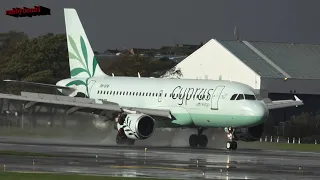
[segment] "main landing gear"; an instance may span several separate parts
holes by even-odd
[[[198,134],[193,134],[189,137],[189,141],[190,147],[206,147],[208,143],[208,139],[207,136],[202,134],[204,130],[205,129],[199,128],[198,130]]]
[[[228,128],[225,129],[225,130],[227,133],[228,140],[226,144],[226,148],[229,150],[236,150],[237,148],[237,143],[238,142],[234,141],[233,142],[234,134],[235,129],[230,127]]]
[[[118,133],[116,137],[116,143],[119,145],[134,145],[135,141],[134,139],[131,139],[127,137],[124,131],[123,127],[121,127],[118,131]],[[122,126],[124,122],[126,115],[127,114],[118,114],[115,119],[114,128],[117,130],[118,129],[117,124],[121,125]]]
[[[124,132],[123,128],[121,128],[121,130],[120,128],[116,137],[116,143],[119,145],[134,145],[135,141],[134,139],[127,138],[127,137]]]

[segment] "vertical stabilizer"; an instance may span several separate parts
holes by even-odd
[[[70,72],[71,78],[85,78],[96,77],[107,76],[100,68],[94,54],[81,22],[75,9],[69,8],[65,8],[64,11],[66,29],[68,48],[69,60]]]

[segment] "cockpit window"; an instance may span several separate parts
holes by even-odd
[[[236,94],[232,95],[233,96],[229,99],[231,100],[235,100],[238,94]]]
[[[236,100],[240,100],[244,99],[244,95],[243,94],[239,94]]]
[[[256,97],[253,95],[246,94],[244,95],[246,100],[256,100]]]

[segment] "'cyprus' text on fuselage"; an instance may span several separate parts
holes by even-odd
[[[190,101],[191,99],[196,100],[194,99],[209,101],[211,98],[214,92],[214,89],[210,88],[211,89],[205,88],[191,88],[178,86],[174,88],[171,94],[172,99],[177,99],[182,100],[177,104],[181,105],[185,103],[186,106],[189,99]]]

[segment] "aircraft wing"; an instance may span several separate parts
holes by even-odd
[[[93,99],[78,97],[61,96],[59,95],[45,94],[37,93],[21,92],[21,95],[4,94],[0,93],[0,99],[4,99],[20,101],[24,102],[24,107],[29,108],[35,104],[39,104],[56,105],[68,107],[67,114],[71,114],[74,112],[85,109],[93,112],[111,112],[111,113],[115,112],[140,113],[144,113],[153,116],[163,117],[171,119],[171,115],[170,110],[162,109],[137,108],[133,107],[121,107],[119,104],[107,101],[102,101],[102,103],[98,103]]]
[[[269,110],[272,109],[276,109],[289,107],[302,105],[304,104],[302,100],[301,100],[296,96],[294,96],[295,100],[283,100],[271,101],[271,100],[267,98],[268,99],[264,99],[264,101],[266,104]]]
[[[72,91],[77,90],[71,87],[61,86],[49,84],[40,83],[32,82],[25,81],[11,80],[4,80],[2,81],[8,82],[12,82],[24,84],[36,85],[38,86],[49,87],[54,88],[61,89],[74,90]]]

